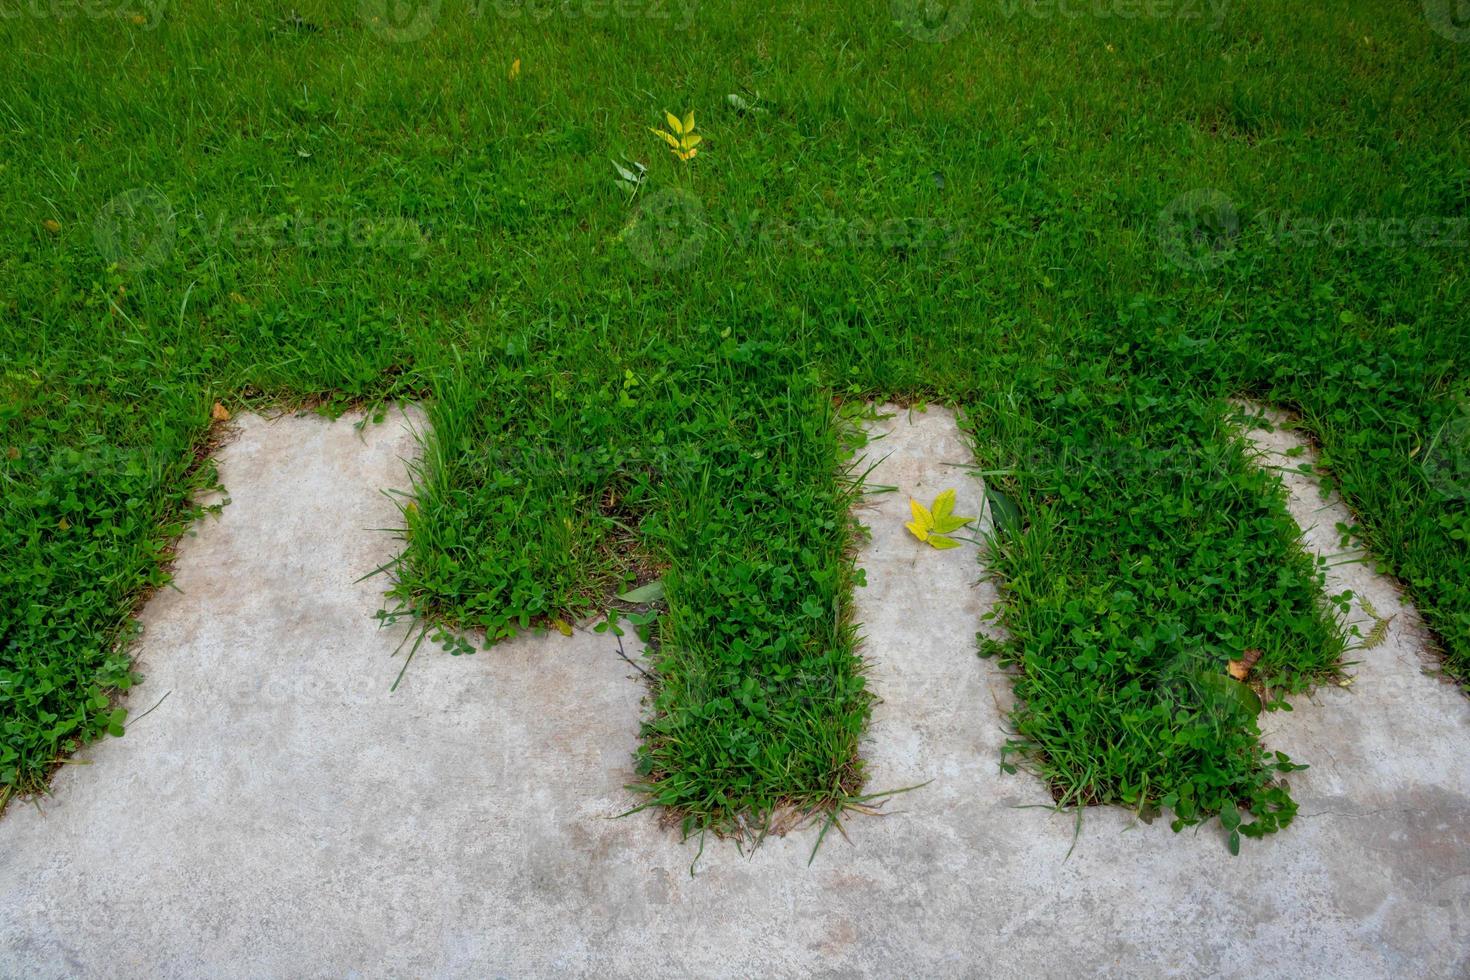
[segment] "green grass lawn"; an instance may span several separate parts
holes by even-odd
[[[674,808],[689,831],[757,825],[780,804],[829,809],[863,790],[858,744],[871,701],[855,652],[851,421],[867,398],[938,400],[961,408],[980,471],[1016,510],[994,544],[1009,644],[1019,700],[1007,762],[1040,773],[1061,801],[1167,808],[1179,826],[1245,811],[1247,834],[1276,830],[1295,810],[1278,774],[1294,764],[1264,751],[1251,698],[1221,684],[1225,663],[1254,648],[1272,699],[1331,675],[1349,642],[1285,511],[1278,482],[1251,466],[1226,400],[1243,394],[1299,411],[1378,559],[1408,586],[1459,678],[1470,677],[1470,35],[1439,1],[1360,0],[1321,11],[1291,0],[956,4],[791,2],[769,13],[726,1],[528,2],[165,2],[103,8],[0,4],[0,797],[36,789],[75,746],[124,726],[113,696],[136,681],[126,647],[137,597],[158,584],[193,488],[206,483],[210,407],[426,400],[433,426],[389,607],[497,638],[608,609],[610,595],[660,577],[667,597],[647,623],[655,697],[637,759],[647,801]],[[695,114],[698,156],[680,161],[655,134],[668,112]],[[648,168],[636,196],[617,182],[612,160]]]

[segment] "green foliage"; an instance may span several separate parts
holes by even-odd
[[[638,760],[649,795],[699,827],[730,829],[783,803],[833,808],[859,792],[858,740],[870,701],[853,648],[850,495],[832,406],[897,394],[965,406],[997,529],[996,566],[1004,581],[1018,694],[1012,761],[1036,768],[1064,801],[1170,809],[1181,826],[1221,813],[1233,838],[1277,829],[1295,809],[1279,777],[1296,764],[1262,749],[1251,697],[1214,679],[1245,646],[1261,648],[1268,707],[1331,671],[1343,644],[1269,477],[1251,468],[1221,406],[1243,392],[1297,409],[1322,444],[1327,472],[1362,518],[1368,545],[1404,583],[1444,643],[1448,668],[1470,678],[1470,522],[1464,502],[1470,252],[1462,241],[1470,191],[1463,114],[1470,50],[1434,32],[1417,5],[1366,0],[1346,11],[1278,1],[1230,6],[1223,19],[1055,17],[977,3],[959,35],[937,44],[936,25],[897,26],[887,1],[800,7],[774,20],[725,4],[653,16],[514,18],[446,3],[421,37],[396,40],[346,0],[310,0],[288,20],[245,4],[166,5],[150,20],[0,18],[0,114],[0,785],[35,790],[59,755],[122,724],[111,699],[135,680],[126,652],[129,610],[165,578],[168,543],[189,517],[212,403],[342,406],[425,396],[431,420],[391,607],[498,639],[607,608],[611,597],[661,579],[666,594],[626,620],[649,636],[655,700]],[[682,162],[649,137],[667,105],[698,112],[699,158]]]
[[[1010,645],[988,651],[1017,666],[1015,732],[1006,756],[1025,759],[1067,804],[1115,801],[1143,811],[1161,804],[1174,810],[1176,830],[1239,801],[1257,817],[1242,833],[1266,832],[1288,824],[1296,808],[1275,777],[1293,764],[1259,746],[1259,701],[1252,690],[1225,675],[1226,664],[1250,648],[1263,651],[1257,667],[1274,696],[1296,691],[1335,669],[1344,640],[1322,595],[1320,569],[1301,552],[1276,479],[1248,461],[1219,402],[1173,396],[1171,382],[1141,373],[1135,357],[1099,351],[1074,363],[1040,362],[1024,370],[991,404],[1014,405],[1007,423],[980,432],[979,455],[1013,474],[994,478],[1023,503],[1024,531],[995,535],[992,564],[1005,584]]]

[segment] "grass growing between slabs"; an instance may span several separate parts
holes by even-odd
[[[975,5],[961,34],[937,44],[879,0],[835,9],[803,1],[775,20],[726,4],[615,9],[604,18],[445,1],[411,39],[340,1],[251,6],[172,4],[145,18],[0,19],[0,142],[0,786],[33,791],[68,751],[126,723],[112,696],[136,680],[122,644],[136,597],[164,580],[169,539],[184,520],[213,403],[343,405],[425,397],[432,423],[391,606],[498,638],[606,609],[614,593],[660,577],[666,598],[646,623],[656,690],[638,762],[647,795],[697,828],[755,826],[784,804],[828,808],[860,791],[857,746],[869,703],[852,638],[851,487],[833,406],[892,396],[946,401],[966,409],[981,467],[1016,509],[998,552],[1020,700],[1012,762],[1037,769],[1063,800],[1167,808],[1183,824],[1244,809],[1247,834],[1275,829],[1292,811],[1249,699],[1213,678],[1251,649],[1268,703],[1331,672],[1344,644],[1269,477],[1253,471],[1222,413],[1242,393],[1299,411],[1377,555],[1408,584],[1460,678],[1470,676],[1470,576],[1467,561],[1470,154],[1463,125],[1470,48],[1440,34],[1415,4],[1368,0],[1343,13],[1272,0],[1205,17],[1048,17],[1043,7]],[[682,160],[649,130],[693,109],[702,143]],[[642,185],[632,197],[611,160]]]
[[[689,832],[709,826],[735,831],[743,818],[785,806],[809,809],[857,795],[862,783],[857,747],[872,701],[860,671],[847,605],[856,573],[848,556],[857,534],[851,512],[859,475],[842,476],[852,453],[838,439],[854,429],[837,421],[829,395],[788,347],[721,340],[696,360],[650,336],[642,352],[650,363],[687,363],[637,376],[613,369],[596,374],[555,369],[557,356],[529,337],[524,356],[500,356],[462,365],[439,383],[428,415],[433,434],[407,515],[407,547],[396,567],[396,608],[483,631],[491,642],[552,621],[559,625],[608,608],[611,595],[657,580],[668,611],[654,622],[634,613],[631,621],[658,649],[653,716],[645,726],[636,769],[651,802],[675,809]]]
[[[1277,778],[1297,764],[1260,746],[1256,717],[1264,707],[1288,707],[1283,698],[1334,672],[1345,640],[1322,593],[1323,571],[1302,550],[1278,479],[1246,458],[1232,421],[1217,402],[1180,403],[1160,381],[1149,387],[1131,370],[1130,357],[1102,353],[1083,364],[1043,363],[1024,373],[979,411],[997,424],[978,428],[980,457],[1010,464],[986,477],[1029,505],[1024,520],[1001,507],[991,566],[1004,583],[1008,644],[982,640],[982,649],[1014,666],[1017,701],[1006,766],[1026,765],[1046,780],[1061,803],[1119,802],[1151,818],[1167,807],[1177,828],[1238,804],[1255,816],[1239,830],[1255,837],[1289,824],[1297,807]],[[1230,675],[1232,661],[1251,670],[1240,680]]]

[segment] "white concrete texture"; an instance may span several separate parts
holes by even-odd
[[[422,648],[393,694],[400,629],[376,629],[383,580],[355,581],[395,554],[396,509],[382,489],[403,487],[415,442],[400,418],[356,432],[349,419],[243,417],[218,459],[233,502],[179,545],[176,586],[147,603],[138,655],[146,680],[128,699],[135,716],[169,695],[122,738],[95,744],[57,775],[51,798],[13,805],[0,821],[0,977],[671,976],[1017,976],[1464,977],[1470,964],[1470,708],[1456,691],[1424,673],[1418,621],[1365,566],[1336,565],[1333,584],[1360,587],[1391,622],[1387,642],[1362,654],[1352,690],[1329,689],[1265,720],[1268,742],[1314,767],[1291,778],[1304,812],[1293,827],[1230,858],[1217,825],[1176,835],[1110,807],[1087,811],[1072,856],[1074,817],[1037,807],[1050,799],[1031,776],[998,771],[1009,681],[974,651],[980,616],[996,599],[971,546],[933,552],[904,532],[908,501],[955,487],[963,513],[979,513],[982,485],[953,464],[971,461],[951,414],[936,407],[876,422],[872,482],[900,490],[871,496],[862,516],[873,531],[859,558],[869,582],[855,597],[878,704],[865,747],[873,790],[933,781],[888,803],[886,817],[853,816],[807,866],[814,830],[768,840],[751,856],[712,840],[691,877],[694,852],[648,811],[622,819],[645,687],[603,634],[528,636],[469,658]],[[1345,516],[1305,482],[1288,477],[1311,547],[1338,552],[1332,526]]]

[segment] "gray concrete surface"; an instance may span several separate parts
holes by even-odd
[[[807,865],[811,831],[769,841],[751,857],[712,842],[692,878],[693,845],[679,843],[651,812],[614,820],[626,806],[643,686],[602,635],[528,637],[467,659],[422,650],[395,694],[397,633],[375,629],[381,580],[354,581],[394,553],[395,509],[380,489],[401,486],[414,442],[398,420],[355,434],[348,420],[243,418],[219,460],[234,503],[180,545],[176,585],[147,604],[139,656],[147,680],[130,697],[135,714],[169,696],[123,738],[99,743],[58,774],[51,799],[13,806],[0,821],[0,974],[7,977],[670,976],[1021,976],[1465,977],[1470,959],[1470,776],[1465,765],[1470,708],[1455,690],[1422,673],[1416,617],[1360,565],[1334,568],[1336,582],[1369,591],[1380,613],[1395,616],[1387,643],[1363,654],[1352,690],[1331,689],[1267,719],[1268,741],[1314,767],[1292,778],[1304,813],[1294,827],[1229,859],[1217,826],[1177,835],[1111,808],[1088,811],[1073,853],[1073,817],[1033,807],[1048,800],[1033,778],[997,771],[1008,682],[974,653],[973,635],[995,592],[981,583],[973,548],[931,552],[905,534],[906,500],[956,486],[963,511],[979,507],[980,485],[950,465],[969,454],[943,410],[886,420],[873,452],[891,454],[871,478],[902,490],[869,498],[872,539],[860,556],[870,584],[857,595],[879,705],[866,746],[874,789],[934,781],[892,802],[887,817],[857,817]],[[1293,478],[1294,505],[1313,546],[1336,552],[1331,526],[1344,516]]]

